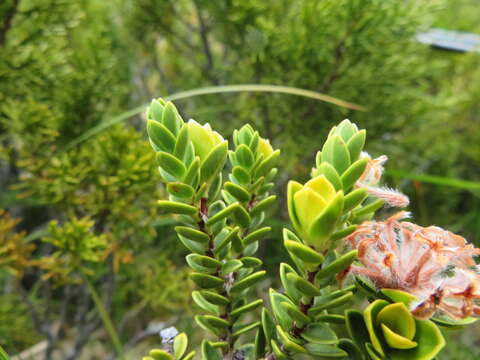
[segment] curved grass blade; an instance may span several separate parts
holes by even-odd
[[[362,111],[368,111],[365,107],[314,91],[292,87],[273,85],[245,84],[241,85],[237,85],[215,86],[199,88],[180,92],[164,97],[165,101],[173,101],[201,95],[221,93],[246,92],[259,92],[280,93],[301,96],[318,100],[333,104],[342,107],[353,110]],[[88,130],[65,146],[62,151],[66,151],[72,148],[94,136],[106,129],[114,125],[141,113],[145,110],[148,104],[144,104],[129,110],[128,110],[93,127]]]
[[[416,174],[405,171],[399,170],[387,170],[386,174],[396,178],[402,178],[427,183],[444,186],[453,187],[461,189],[470,190],[480,190],[480,182],[470,181],[454,178],[450,178],[430,175],[424,174]]]

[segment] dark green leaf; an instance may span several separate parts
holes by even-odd
[[[366,167],[368,162],[368,158],[363,158],[356,161],[345,171],[341,177],[344,192],[348,192],[360,177],[363,173]]]
[[[205,233],[201,231],[189,227],[183,226],[176,226],[175,229],[177,233],[189,239],[190,240],[201,243],[206,243],[210,240],[209,236]]]
[[[159,208],[165,212],[170,213],[182,214],[187,215],[193,215],[197,213],[199,211],[196,207],[182,203],[173,201],[163,200],[159,200],[158,203]]]
[[[317,273],[316,278],[319,279],[325,278],[338,273],[344,270],[356,259],[358,251],[357,250],[353,250],[341,256],[323,268]]]
[[[259,271],[249,275],[235,283],[230,290],[231,293],[237,293],[242,291],[252,286],[259,281],[266,275],[266,271]]]
[[[320,295],[320,290],[314,285],[308,281],[293,273],[289,273],[286,275],[288,280],[292,282],[297,289],[304,294],[308,296],[316,296]]]
[[[267,234],[271,231],[271,227],[263,227],[247,235],[243,240],[244,246],[247,246],[256,241],[260,240]]]
[[[201,288],[207,289],[212,288],[217,288],[222,287],[224,283],[223,279],[210,275],[198,273],[190,273],[190,278]]]
[[[231,182],[226,182],[224,185],[225,190],[227,191],[238,200],[241,202],[246,202],[250,200],[250,193],[241,186],[235,184]]]
[[[172,152],[174,149],[176,141],[175,137],[165,126],[158,122],[151,120],[147,120],[147,130],[150,140],[151,144],[155,151],[161,151]]]
[[[182,179],[186,172],[186,168],[182,161],[170,154],[165,152],[158,152],[156,156],[157,161],[160,167],[164,170],[178,179]]]

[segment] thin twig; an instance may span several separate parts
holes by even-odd
[[[13,0],[11,8],[6,12],[3,22],[2,26],[0,29],[0,47],[2,47],[5,45],[8,31],[9,31],[12,25],[12,22],[14,17],[17,12],[20,1],[21,0]]]
[[[213,57],[210,44],[209,42],[208,35],[209,30],[207,26],[201,10],[196,0],[194,3],[199,24],[200,24],[200,35],[204,51],[205,56],[207,61],[206,68],[207,74],[211,74],[213,67]],[[215,84],[219,84],[215,77],[211,76],[212,80]]]

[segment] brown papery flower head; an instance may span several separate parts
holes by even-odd
[[[424,227],[405,221],[399,221],[409,216],[407,212],[400,212],[383,222],[369,221],[362,223],[346,240],[349,245],[358,250],[358,257],[363,266],[351,265],[349,273],[365,276],[373,281],[378,289],[388,288],[402,290],[415,296],[418,300],[410,304],[411,313],[420,318],[429,318],[437,312],[455,319],[465,318],[473,315],[480,316],[480,266],[475,263],[474,256],[480,255],[480,250],[467,242],[464,238],[436,226]]]

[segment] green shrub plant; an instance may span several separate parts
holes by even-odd
[[[249,124],[233,132],[233,147],[207,124],[203,126],[192,120],[185,123],[172,103],[154,99],[147,111],[147,132],[155,153],[161,180],[166,186],[168,197],[157,202],[162,211],[176,215],[178,238],[190,252],[185,259],[191,269],[190,276],[196,286],[191,296],[201,311],[195,316],[195,323],[206,332],[199,353],[201,359],[301,359],[305,358],[392,359],[435,359],[446,343],[439,327],[460,327],[473,322],[480,309],[477,305],[479,278],[474,258],[480,251],[459,236],[436,227],[425,228],[401,220],[409,216],[404,210],[383,221],[373,221],[376,211],[383,207],[407,207],[409,198],[397,191],[379,185],[386,156],[373,159],[363,151],[367,133],[346,119],[332,129],[317,156],[310,180],[303,184],[293,181],[288,182],[287,204],[292,227],[283,229],[283,244],[291,258],[291,264],[281,263],[279,269],[282,290],[270,289],[268,295],[260,293],[257,286],[265,276],[261,260],[255,256],[259,244],[270,232],[266,215],[276,198],[268,192],[273,187],[280,153]],[[188,350],[187,334],[182,333],[176,336],[170,349],[154,349],[144,360],[193,359],[196,351]]]

